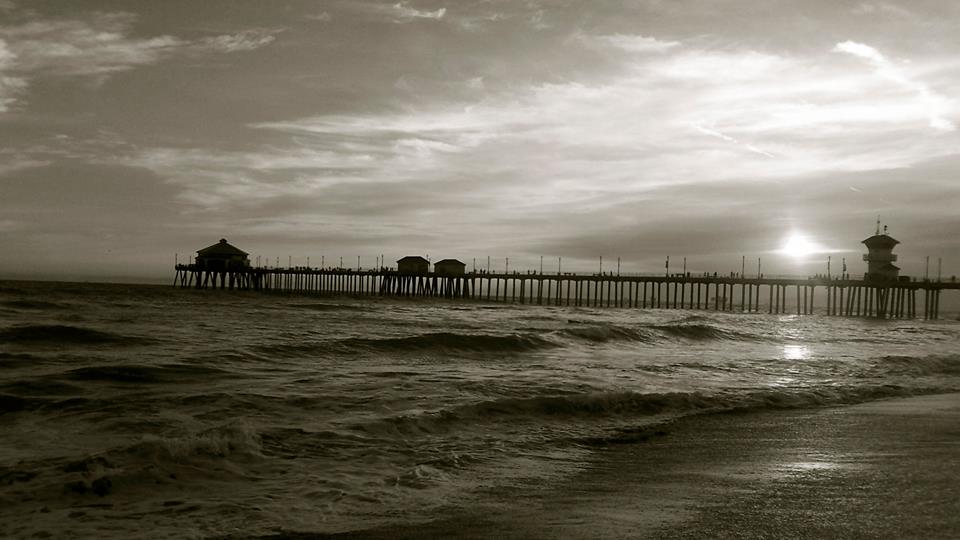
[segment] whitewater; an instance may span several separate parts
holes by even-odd
[[[200,538],[251,537],[298,532],[329,533],[432,520],[527,489],[547,489],[584,470],[611,445],[641,443],[666,422],[684,417],[773,409],[798,409],[860,403],[884,398],[960,391],[960,323],[953,316],[934,321],[701,312],[681,310],[600,309],[425,300],[278,295],[249,292],[180,290],[162,286],[10,282],[0,282],[0,537]]]

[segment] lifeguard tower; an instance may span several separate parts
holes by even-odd
[[[900,242],[887,234],[887,226],[883,226],[882,235],[880,222],[878,218],[876,231],[874,235],[862,241],[868,249],[868,253],[863,255],[863,260],[868,263],[868,268],[864,277],[864,281],[893,281],[897,280],[900,268],[891,263],[897,260],[897,255],[892,253],[893,248]]]

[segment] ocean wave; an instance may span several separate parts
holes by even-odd
[[[33,364],[38,360],[36,356],[26,353],[9,353],[0,351],[0,367],[8,367],[25,366]]]
[[[83,389],[75,385],[56,380],[43,378],[35,378],[33,379],[22,379],[6,382],[0,386],[0,392],[9,392],[16,394],[30,396],[54,396],[75,395],[84,391]]]
[[[665,324],[661,325],[653,325],[646,327],[669,337],[698,341],[705,340],[756,341],[762,339],[758,336],[734,331],[726,330],[707,324]]]
[[[613,341],[625,341],[647,343],[655,341],[657,336],[641,328],[630,328],[614,325],[592,325],[561,329],[558,333],[560,335],[586,341],[598,343]]]
[[[52,302],[37,300],[30,300],[20,299],[18,300],[13,300],[5,301],[0,304],[5,307],[17,310],[42,310],[61,309],[69,307],[68,305]]]
[[[151,435],[144,436],[142,440],[127,448],[124,453],[132,454],[155,461],[167,461],[184,462],[194,458],[223,458],[237,455],[262,457],[262,438],[256,430],[244,424],[228,424],[207,429],[199,432],[169,437],[162,437]]]
[[[5,394],[0,394],[0,414],[20,412],[26,410],[32,410],[45,401],[32,398],[26,398],[18,396]]]
[[[315,311],[365,311],[364,307],[358,305],[342,304],[318,303],[298,303],[283,307],[290,307],[288,308],[301,309]]]
[[[220,378],[231,373],[217,368],[179,364],[168,364],[157,366],[116,365],[92,366],[74,369],[65,373],[65,377],[73,380],[88,381],[99,381],[133,383],[170,383],[188,381],[195,381],[199,378],[214,376]]]
[[[373,339],[365,338],[353,338],[340,341],[341,346],[364,348],[386,351],[424,351],[433,349],[478,352],[520,352],[555,347],[556,345],[548,340],[531,334],[508,334],[504,335],[484,334],[466,334],[442,332],[403,337]]]
[[[680,339],[694,341],[724,340],[733,341],[760,341],[762,337],[740,332],[727,330],[706,324],[690,324],[686,322],[679,322],[656,325],[646,325],[634,327],[629,327],[610,324],[593,324],[566,328],[556,331],[556,335],[596,343],[602,343],[614,341],[623,341],[645,343],[654,343],[665,339],[674,340]]]
[[[526,423],[540,425],[554,421],[564,423],[583,421],[595,422],[600,419],[630,419],[675,418],[696,414],[808,408],[851,404],[889,398],[941,392],[955,390],[944,388],[911,388],[896,385],[858,386],[824,388],[816,390],[766,389],[745,392],[708,394],[701,392],[643,393],[626,391],[603,392],[522,398],[503,398],[442,410],[410,415],[402,415],[375,422],[353,426],[354,430],[369,436],[391,439],[420,436],[430,436],[490,423],[509,423],[516,426]]]
[[[507,334],[503,335],[485,334],[465,334],[450,332],[441,332],[399,337],[371,338],[348,338],[332,342],[324,341],[301,343],[278,343],[256,347],[257,351],[271,355],[290,356],[336,352],[350,352],[360,350],[384,352],[522,352],[554,347],[558,345],[548,340],[531,334]]]
[[[879,369],[893,374],[921,376],[926,375],[949,374],[960,374],[960,355],[930,355],[921,357],[909,356],[886,356],[879,359],[874,365]]]
[[[62,345],[62,344],[121,345],[136,345],[151,342],[146,338],[131,336],[68,325],[20,325],[0,329],[0,340],[9,343]]]

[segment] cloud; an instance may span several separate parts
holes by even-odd
[[[601,210],[625,197],[636,198],[673,184],[702,185],[746,178],[789,182],[831,172],[902,167],[954,151],[952,140],[925,140],[907,127],[911,122],[926,119],[926,110],[904,100],[902,93],[880,93],[873,75],[852,73],[843,66],[822,59],[765,53],[751,50],[702,50],[673,45],[658,47],[663,52],[638,58],[625,49],[624,71],[593,83],[570,82],[534,85],[508,93],[489,93],[475,103],[442,103],[380,114],[328,115],[253,124],[255,128],[284,134],[299,145],[313,145],[333,155],[370,158],[362,177],[386,182],[432,179],[439,184],[463,185],[467,178],[482,178],[489,183],[489,201],[505,215],[550,207],[562,212],[575,207]],[[877,91],[876,102],[865,104],[861,97]]]
[[[275,40],[276,31],[262,30],[248,30],[239,33],[214,36],[202,39],[199,43],[200,47],[226,53],[255,50],[271,43]]]
[[[852,13],[856,15],[882,15],[900,18],[906,18],[914,16],[911,12],[897,5],[885,2],[863,2],[852,9]]]
[[[690,205],[723,203],[721,194],[699,202],[696,194],[734,182],[768,182],[787,185],[830,174],[903,167],[955,151],[951,139],[921,137],[910,125],[926,118],[926,111],[904,101],[902,92],[879,93],[875,103],[864,104],[862,97],[884,86],[872,73],[855,73],[825,57],[778,55],[750,50],[704,50],[675,45],[653,55],[639,55],[623,49],[624,69],[590,84],[576,81],[518,86],[509,92],[483,92],[480,99],[468,102],[439,101],[382,112],[322,115],[249,124],[267,144],[243,150],[148,148],[113,163],[150,169],[179,188],[180,200],[197,209],[229,214],[240,208],[253,218],[290,208],[324,208],[325,214],[347,217],[371,206],[363,198],[384,195],[374,211],[411,227],[427,218],[464,228],[488,224],[494,207],[504,235],[514,225],[538,235],[563,236],[582,226],[581,213],[604,214],[625,203],[637,209],[657,193],[680,186],[693,186]],[[540,225],[558,215],[571,217],[546,232]],[[399,197],[404,187],[418,186],[416,198]],[[640,219],[639,214],[624,214],[624,228]]]
[[[954,131],[956,127],[953,122],[945,117],[945,109],[952,105],[951,100],[930,90],[927,85],[914,79],[905,71],[886,58],[880,51],[868,45],[852,41],[845,41],[836,44],[833,51],[849,54],[869,61],[874,67],[877,74],[893,82],[906,89],[913,91],[927,112],[930,127],[944,131]]]
[[[762,150],[751,144],[745,144],[735,138],[715,130],[710,129],[698,124],[694,124],[693,127],[699,132],[709,136],[715,137],[728,142],[739,145],[743,145],[747,150],[770,158],[776,157],[772,154]]]
[[[443,18],[446,13],[446,8],[439,8],[433,11],[425,10],[419,10],[409,6],[403,2],[392,5],[393,11],[397,17],[397,22],[405,22],[417,19],[431,19],[438,20]]]
[[[12,66],[16,59],[16,55],[8,48],[6,42],[0,38],[0,113],[8,111],[11,106],[16,102],[17,98],[25,89],[27,84],[25,79],[7,74]]]
[[[319,13],[306,15],[305,18],[309,20],[321,22],[328,22],[332,20],[332,17],[328,11],[324,11]]]
[[[680,43],[675,41],[664,41],[653,37],[638,35],[615,34],[611,35],[597,36],[590,39],[601,44],[618,48],[629,52],[638,53],[662,53],[680,45]]]
[[[25,93],[31,79],[40,76],[63,77],[106,77],[112,74],[159,62],[176,54],[213,52],[228,53],[251,50],[267,45],[273,41],[277,30],[249,30],[236,33],[208,37],[192,41],[169,35],[141,38],[130,36],[137,16],[129,13],[95,13],[86,18],[33,20],[16,25],[0,26],[0,113],[9,110]]]
[[[185,44],[183,40],[167,35],[150,38],[132,38],[127,35],[135,19],[133,15],[121,13],[99,14],[87,20],[46,20],[29,22],[20,26],[0,27],[0,38],[5,39],[9,48],[17,57],[12,69],[22,73],[46,72],[61,75],[97,75],[127,70],[137,66],[154,63],[167,53]]]

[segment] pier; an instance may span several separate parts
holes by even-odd
[[[752,313],[843,316],[854,317],[939,319],[941,291],[960,289],[957,281],[846,279],[821,277],[801,278],[778,278],[676,274],[664,276],[517,272],[509,273],[465,272],[457,276],[443,272],[404,272],[394,269],[295,268],[237,267],[211,268],[201,264],[177,264],[174,285],[182,288],[243,290],[324,295],[442,298],[552,306],[600,307],[638,309],[678,309]]]

